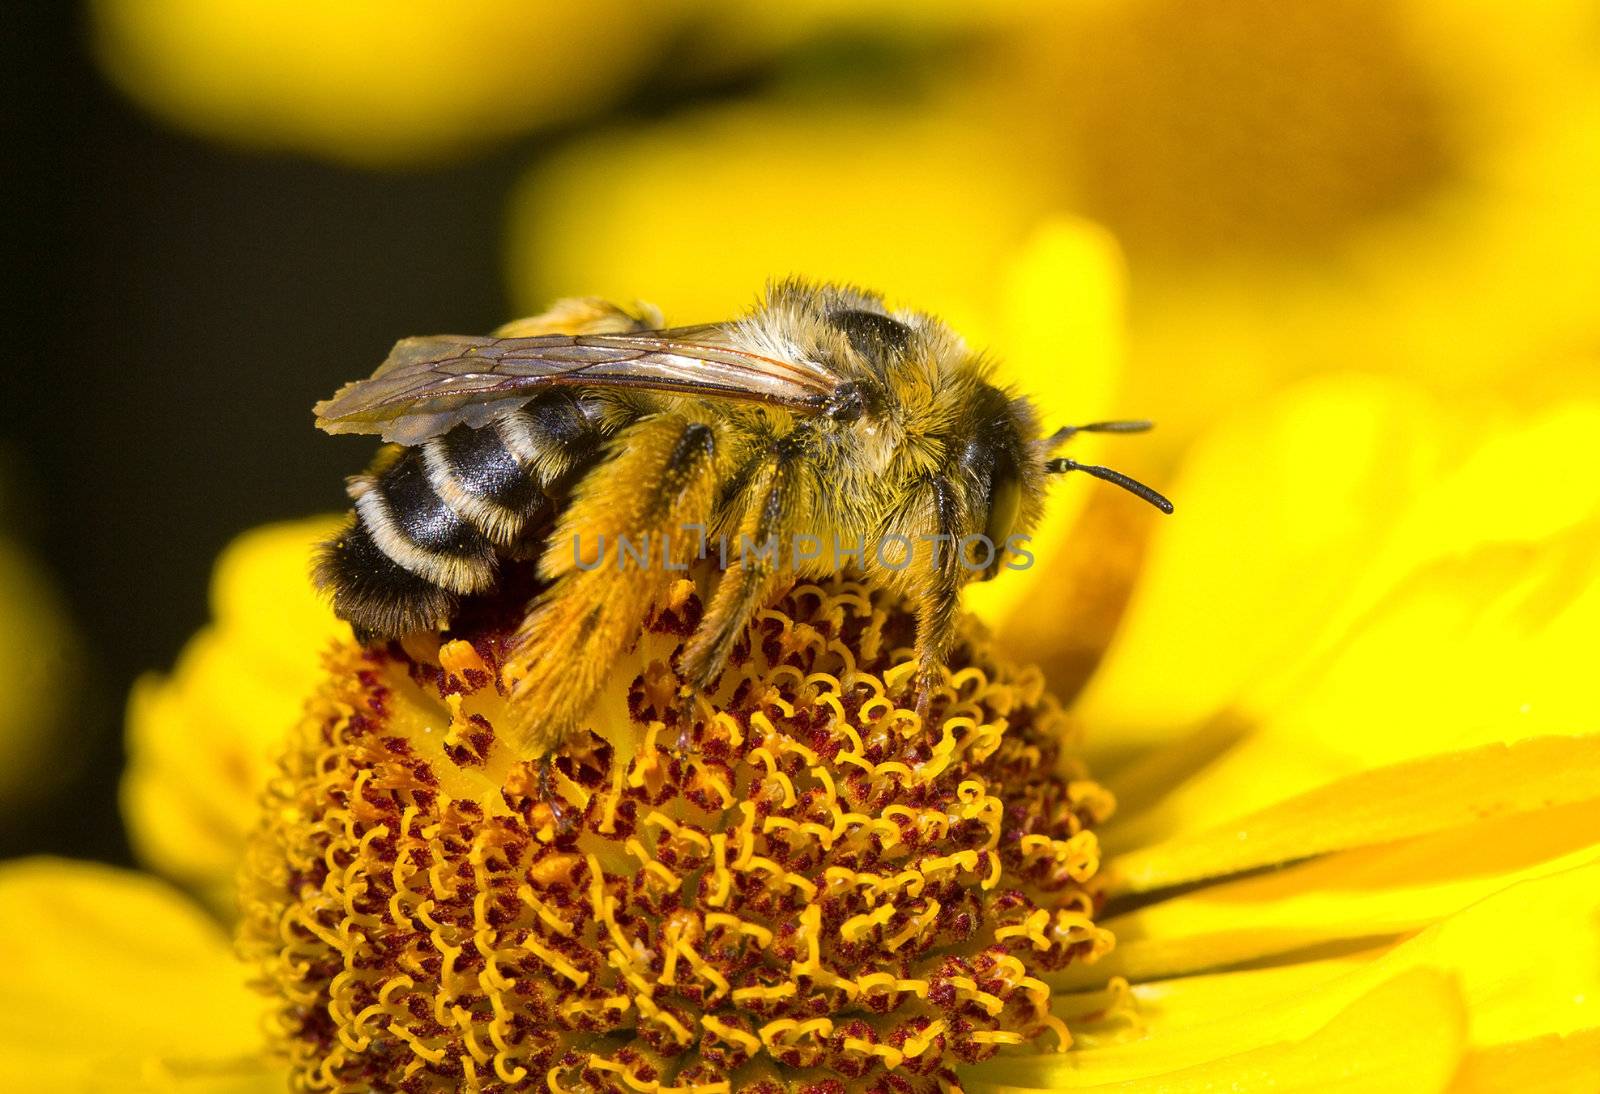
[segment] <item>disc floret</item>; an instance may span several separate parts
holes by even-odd
[[[1010,667],[969,624],[926,723],[913,712],[912,614],[888,594],[841,579],[793,589],[754,621],[705,705],[684,704],[673,658],[699,618],[700,602],[686,581],[652,617],[637,647],[617,666],[585,732],[547,759],[520,757],[495,732],[510,702],[497,683],[507,629],[466,623],[436,642],[340,647],[286,754],[244,874],[243,949],[276,999],[274,1033],[300,1087],[322,1089],[548,1089],[568,1091],[934,1091],[958,1085],[956,1067],[1005,1052],[1065,1049],[1071,1035],[1051,1010],[1046,974],[1105,953],[1112,939],[1095,921],[1096,826],[1111,812],[1111,797],[1064,756],[1067,723],[1036,672]]]

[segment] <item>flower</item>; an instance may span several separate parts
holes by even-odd
[[[1058,9],[1015,41],[1021,51],[994,85],[999,100],[1025,115],[1056,105],[1053,124],[1023,131],[1031,159],[1063,184],[1068,207],[1106,223],[1127,250],[1135,286],[1128,349],[1128,394],[1165,423],[1198,422],[1287,378],[1352,366],[1415,377],[1457,398],[1484,390],[1527,406],[1589,380],[1579,347],[1592,344],[1595,312],[1569,289],[1594,277],[1595,114],[1600,78],[1593,6],[1559,1],[1535,8],[1419,1],[1293,5],[1227,0],[1197,9],[1181,0],[1136,0]],[[1545,361],[1535,377],[1521,371],[1531,356]]]
[[[1317,2],[1285,5],[1263,0],[1221,0],[1200,10],[1181,0],[1117,0],[1060,8],[1018,38],[994,93],[1024,115],[1053,117],[1053,124],[1023,129],[1030,160],[1063,182],[1066,206],[1105,224],[1126,247],[1135,285],[1128,345],[1128,395],[1164,423],[1189,427],[1290,378],[1352,367],[1413,377],[1454,398],[1493,393],[1530,406],[1581,383],[1594,390],[1581,350],[1594,340],[1594,309],[1571,289],[1596,277],[1595,188],[1600,72],[1594,8],[1584,3]]]
[[[628,300],[647,285],[664,313],[694,321],[725,320],[748,306],[756,289],[770,277],[791,275],[869,285],[944,317],[976,343],[987,344],[997,332],[996,314],[1004,305],[1003,271],[1039,222],[1048,195],[1040,176],[1008,154],[1009,138],[986,118],[959,106],[857,104],[842,110],[834,102],[799,99],[726,105],[673,117],[655,126],[601,133],[537,163],[514,193],[508,236],[508,278],[516,303],[531,312],[575,291]],[[639,225],[649,225],[652,244],[636,246]]]
[[[47,860],[0,865],[0,936],[15,941],[0,999],[0,1076],[15,1086],[283,1088],[286,1068],[315,1083],[710,1080],[800,1062],[847,1085],[949,1072],[967,1090],[1345,1085],[1409,1090],[1586,1089],[1600,1070],[1600,738],[1586,684],[1600,621],[1600,487],[1582,469],[1600,418],[1593,365],[1593,186],[1596,144],[1591,6],[1273,4],[1119,0],[995,24],[989,53],[952,55],[915,105],[786,97],[670,118],[580,142],[533,171],[516,197],[510,265],[530,306],[555,293],[665,288],[670,313],[712,319],[737,309],[752,285],[774,271],[851,276],[935,308],[977,340],[1035,366],[1018,378],[1062,421],[1137,406],[1180,439],[1179,519],[1155,528],[1108,494],[1066,496],[1030,583],[1013,574],[968,602],[999,626],[993,646],[972,623],[937,737],[905,716],[892,642],[904,612],[868,588],[789,593],[754,628],[738,667],[747,686],[681,750],[661,742],[675,623],[694,610],[686,590],[657,616],[594,721],[600,729],[545,767],[511,756],[494,733],[496,627],[480,619],[435,645],[417,641],[361,652],[304,590],[310,526],[274,529],[229,552],[220,567],[216,622],[132,705],[126,806],[140,853],[229,919],[221,891],[243,861],[242,917],[220,930],[192,899],[148,876]],[[365,162],[428,158],[535,123],[541,109],[471,82],[377,118],[230,58],[222,85],[271,108],[254,139]],[[149,50],[118,45],[112,0],[97,8],[108,65],[177,117],[190,108],[153,59],[185,29],[157,26]],[[1095,211],[1116,229],[1134,271],[1132,367],[1119,381],[1122,258],[1103,231],[1046,211]],[[892,849],[915,848],[904,892],[881,866]],[[163,71],[217,79],[191,49]],[[701,1037],[691,1071],[671,1072],[684,1036]],[[238,133],[197,96],[196,125]],[[337,85],[349,38],[325,33]],[[847,915],[828,903],[829,884],[865,903]],[[727,895],[686,915],[674,893]],[[1044,665],[1055,699],[1005,647]],[[806,991],[813,1010],[765,1008]],[[755,28],[750,40],[784,40],[790,30]],[[1043,370],[1060,358],[1076,391]]]
[[[1071,1041],[1041,976],[1102,955],[1112,940],[1094,924],[1095,826],[1110,814],[1111,798],[1061,754],[1071,741],[1040,677],[998,660],[970,626],[935,704],[941,724],[920,724],[908,659],[916,618],[886,594],[840,579],[793,588],[759,616],[691,734],[677,699],[682,680],[669,668],[702,610],[689,580],[648,624],[641,644],[616,664],[586,731],[547,761],[520,758],[503,736],[514,720],[497,670],[515,618],[459,619],[442,642],[340,647],[267,792],[265,824],[245,861],[241,949],[275,997],[273,1032],[299,1084],[349,1089],[532,1082],[563,1090],[888,1089],[939,1091],[956,1067],[1032,1041],[1054,1049]]]
[[[1395,380],[1331,378],[1242,413],[1206,438],[1173,487],[1182,518],[1162,524],[1148,547],[1121,625],[1068,722],[1082,732],[1093,781],[1111,790],[1117,811],[1088,827],[1102,854],[1098,870],[1078,883],[1105,896],[1092,913],[1094,937],[1109,930],[1115,946],[1096,961],[1030,973],[1050,989],[1051,1013],[1072,1033],[1068,1051],[1018,1054],[960,1063],[960,1082],[970,1092],[1133,1083],[1130,1090],[1263,1082],[1319,1087],[1336,1074],[1349,1084],[1398,1090],[1580,1088],[1600,1061],[1600,739],[1593,731],[1584,660],[1600,630],[1600,487],[1575,477],[1528,480],[1528,466],[1560,465],[1600,424],[1600,407],[1576,400],[1529,417],[1439,405]],[[414,982],[445,977],[442,942],[451,949],[452,987],[485,992],[482,1012],[457,1000],[492,1069],[495,982],[475,936],[382,933],[396,914],[421,918],[421,899],[454,881],[400,870],[397,911],[364,902],[358,883],[390,881],[371,869],[379,840],[437,841],[443,858],[493,880],[511,839],[555,824],[539,803],[537,772],[477,766],[472,714],[498,700],[481,690],[437,698],[473,685],[477,645],[364,652],[340,647],[269,796],[246,908],[246,948],[274,971],[280,1014],[269,1028],[282,1044],[290,988],[309,987],[340,1003],[326,1012],[329,1048],[342,1027],[353,1047],[408,987],[355,960],[341,980],[344,947],[357,939],[390,939]],[[3,1052],[39,1086],[42,1077],[142,1062],[148,1079],[255,1078],[278,1087],[249,1014],[243,967],[226,968],[226,940],[172,890],[102,867],[26,862],[0,868],[0,905],[24,940]],[[694,838],[630,817],[643,857],[685,856],[669,878],[629,850],[621,828],[603,841],[586,816],[577,856],[640,880],[600,905],[644,909],[697,851]],[[344,801],[314,791],[363,768],[405,779],[398,766],[456,749],[469,762],[444,765],[432,828],[401,828],[369,778]],[[350,728],[365,688],[394,687],[397,721],[441,712],[401,733],[415,751],[380,754]],[[108,1001],[137,998],[137,976],[170,975],[174,962],[197,970],[182,984],[102,1020],[105,1037],[71,1039]],[[594,780],[606,768],[556,764],[559,809],[598,808],[612,782]],[[805,910],[769,926],[791,969],[810,960]],[[297,586],[307,535],[279,540],[279,586],[257,588],[263,604]],[[528,792],[492,825],[469,808],[488,788],[514,782]],[[792,603],[755,629],[766,640],[797,631]],[[661,792],[670,798],[682,758],[658,750]],[[683,991],[716,991],[679,950]],[[13,1057],[13,1043],[45,1028],[48,1050]],[[626,696],[614,691],[609,725],[630,725]],[[274,908],[291,927],[272,940],[261,925]],[[482,915],[493,934],[495,903],[438,915]],[[541,982],[550,993],[573,984],[556,967]],[[86,992],[70,969],[94,969],[99,986]],[[59,935],[41,938],[23,923],[63,924]],[[326,628],[279,640],[325,644]],[[336,915],[344,932],[307,940]],[[440,1026],[457,1020],[441,993]],[[780,706],[766,716],[797,733]],[[308,856],[326,838],[323,868]]]
[[[121,788],[122,810],[135,852],[148,867],[205,897],[218,910],[233,909],[242,841],[258,816],[257,797],[278,760],[284,728],[292,724],[321,677],[321,657],[327,645],[350,630],[332,617],[307,580],[309,546],[338,527],[331,517],[266,526],[240,537],[218,561],[211,594],[214,621],[189,642],[170,676],[147,676],[136,683],[129,700],[127,717],[128,761]]]
[[[54,760],[54,742],[73,704],[62,684],[80,668],[77,641],[53,583],[26,551],[8,536],[0,535],[0,662],[13,667],[12,685],[0,699],[0,816],[15,811],[54,787],[72,765]]]
[[[676,16],[674,4],[649,7],[608,0],[578,6],[517,0],[433,0],[404,4],[187,0],[155,6],[132,0],[95,0],[91,7],[93,39],[102,68],[130,96],[163,118],[206,135],[252,146],[298,151],[362,165],[393,166],[444,159],[544,125],[590,113],[619,96],[649,60]]]
[[[1600,65],[1592,5],[1564,0],[1541,5],[1230,0],[1199,6],[1179,0],[1113,0],[1018,9],[958,42],[881,98],[788,91],[587,136],[532,166],[513,201],[507,263],[516,299],[531,311],[556,291],[637,292],[640,285],[669,285],[668,313],[713,319],[745,303],[751,285],[775,270],[860,278],[942,312],[982,340],[1001,334],[992,320],[1004,265],[1039,218],[1064,213],[1101,222],[1122,244],[1132,274],[1123,398],[1164,427],[1155,441],[1168,455],[1231,408],[1307,376],[1353,368],[1410,377],[1453,399],[1492,393],[1527,406],[1596,382],[1584,356],[1596,337],[1588,285],[1599,278],[1595,168],[1600,149]],[[634,245],[647,224],[650,248]]]

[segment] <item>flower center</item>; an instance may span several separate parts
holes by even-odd
[[[1071,28],[1068,57],[1049,66],[1061,79],[1053,93],[1068,119],[1086,211],[1109,224],[1133,254],[1200,261],[1239,251],[1286,253],[1332,244],[1368,219],[1404,208],[1433,191],[1452,169],[1442,111],[1422,65],[1413,58],[1394,7],[1383,0],[1295,3],[1278,0],[1142,0],[1099,7]]]
[[[614,673],[585,735],[544,764],[515,757],[494,733],[508,701],[495,684],[506,631],[493,626],[447,635],[438,648],[340,649],[330,657],[328,678],[293,736],[243,873],[242,949],[276,999],[275,1035],[303,1088],[425,1090],[519,1085],[565,1091],[936,1091],[955,1082],[953,1068],[1012,1046],[1063,1049],[1070,1039],[1040,975],[1106,952],[1112,938],[1093,922],[1098,847],[1092,828],[1111,812],[1111,797],[1064,756],[1065,721],[1035,672],[1010,667],[969,627],[926,727],[908,709],[913,616],[887,594],[839,580],[792,590],[750,627],[718,689],[689,731],[670,658],[699,617],[700,603],[686,582]]]

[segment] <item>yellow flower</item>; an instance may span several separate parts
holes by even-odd
[[[1263,0],[1219,0],[1200,9],[1179,0],[1115,2],[1066,8],[1022,39],[1006,70],[1023,88],[1017,109],[1055,118],[1051,126],[1025,129],[1032,157],[1052,163],[1070,207],[1104,222],[1127,248],[1135,289],[1129,352],[1129,394],[1164,422],[1200,422],[1286,378],[1347,367],[1409,375],[1457,397],[1491,388],[1499,398],[1534,402],[1580,382],[1593,392],[1592,371],[1566,353],[1594,344],[1596,317],[1584,286],[1600,277],[1597,192],[1591,183],[1600,151],[1600,24],[1588,3],[1315,2],[1286,5]]]
[[[1132,276],[1125,401],[1164,425],[1156,444],[1169,448],[1228,411],[1298,377],[1352,368],[1411,376],[1456,399],[1489,390],[1529,406],[1576,385],[1600,386],[1579,355],[1597,338],[1589,285],[1599,280],[1600,53],[1593,4],[1570,0],[1545,4],[1232,0],[1111,0],[1014,11],[932,61],[893,106],[828,95],[774,97],[589,137],[532,167],[515,201],[507,248],[516,298],[530,310],[575,284],[603,293],[669,285],[668,312],[710,318],[745,302],[751,285],[775,269],[859,278],[924,302],[981,335],[994,335],[997,278],[1021,237],[1040,216],[1062,210],[1103,222],[1125,248]]]
[[[149,868],[201,894],[218,909],[231,909],[243,838],[257,820],[257,796],[278,759],[284,728],[292,724],[319,678],[324,648],[350,630],[334,619],[310,586],[308,557],[312,544],[338,527],[331,517],[264,527],[239,538],[220,559],[212,584],[213,623],[191,639],[169,677],[146,676],[135,684],[128,706],[128,766],[122,782],[122,809],[134,850]]]
[[[982,976],[913,962],[892,979],[927,982],[929,997],[895,995],[898,1059],[953,1062],[967,1091],[1096,1087],[1200,1091],[1221,1085],[1416,1090],[1591,1089],[1600,1049],[1600,743],[1588,694],[1587,659],[1600,633],[1600,486],[1580,476],[1528,477],[1526,469],[1571,463],[1600,426],[1600,406],[1573,401],[1534,415],[1462,413],[1393,380],[1345,376],[1298,388],[1216,429],[1171,486],[1184,507],[1151,541],[1121,628],[1070,716],[1068,741],[1083,731],[1091,775],[1067,782],[1094,804],[1057,862],[1076,886],[1105,898],[1077,928],[1099,960],[1024,967],[1072,1039],[1068,1052],[1025,990],[1003,999]],[[716,761],[734,739],[759,788],[750,800],[781,805],[821,787],[804,751],[833,741],[845,722],[788,718],[781,702],[714,725],[702,751],[630,766],[644,737],[626,691],[612,690],[596,723],[615,731],[614,751],[553,769],[556,810],[591,827],[565,859],[538,840],[559,826],[536,772],[476,734],[501,700],[474,675],[477,645],[337,652],[289,748],[248,866],[243,940],[279,1000],[266,1037],[292,1055],[490,1073],[534,1058],[532,1034],[508,1017],[542,998],[596,1008],[631,997],[641,1043],[607,1045],[590,1079],[620,1065],[639,1078],[730,976],[690,921],[649,913],[690,872],[740,897],[748,945],[773,963],[770,988],[876,976],[879,949],[842,966],[839,937],[817,945],[808,901],[761,913],[759,900],[826,879],[783,859],[822,838],[781,807],[747,840],[738,805],[720,797]],[[0,868],[0,907],[18,921],[0,1058],[31,1083],[277,1085],[224,940],[171,890],[104,868],[27,862]],[[1001,687],[950,732],[957,744],[988,723],[1000,742],[1022,743],[1056,717],[997,652],[969,653]],[[796,695],[805,673],[769,668],[826,644],[810,599],[764,618],[749,664],[782,694]],[[884,1048],[838,1013],[766,1031],[778,1051],[864,1059]],[[1011,1026],[1043,1050],[949,1057],[981,1023],[926,1032],[952,1002],[983,1009],[994,994]],[[256,614],[299,596],[309,529],[257,546]],[[935,872],[919,857],[921,881],[977,895],[977,923],[1002,915],[960,859]],[[677,925],[674,968],[607,958]],[[717,1026],[725,1053],[764,1040],[759,996],[745,996],[748,1023]],[[331,623],[309,617],[278,630],[276,644],[309,651],[326,646]],[[517,968],[538,956],[550,971],[509,981],[496,974],[512,929],[528,929]],[[383,689],[392,742],[363,739],[357,714]],[[612,915],[595,957],[556,944],[563,926],[590,928]],[[727,805],[720,846],[677,822]],[[975,773],[996,794],[1055,785],[1038,770],[1011,783]],[[654,636],[618,674],[632,679],[674,639]],[[656,688],[646,671],[630,697],[647,724]],[[508,863],[541,847],[543,869],[507,874]],[[940,928],[904,919],[907,946]],[[976,799],[955,795],[945,838]],[[409,815],[385,805],[401,789],[418,804]],[[667,805],[621,807],[657,791]],[[584,1071],[568,1057],[563,1082]]]
[[[854,109],[802,99],[726,106],[677,117],[652,127],[605,133],[536,164],[514,197],[508,245],[508,274],[515,302],[530,313],[573,291],[626,299],[647,289],[664,312],[686,321],[719,320],[742,311],[768,277],[789,275],[861,283],[940,314],[978,343],[996,334],[995,314],[1004,304],[1001,271],[1036,224],[1047,193],[1043,179],[1008,154],[1009,138],[986,119],[960,110],[861,105]]]
[[[155,113],[202,134],[253,146],[298,151],[365,165],[394,165],[446,158],[547,124],[591,113],[618,96],[653,54],[678,5],[643,6],[612,0],[577,5],[519,0],[427,0],[397,4],[366,0],[325,3],[295,0],[185,0],[152,5],[138,0],[95,0],[91,9],[95,47],[104,70],[124,91]]]
[[[9,537],[0,535],[0,662],[12,666],[13,682],[0,699],[0,817],[25,805],[57,786],[61,777],[71,770],[71,761],[63,765],[59,751],[59,736],[73,702],[63,686],[78,666],[76,640],[53,584],[29,555]]]

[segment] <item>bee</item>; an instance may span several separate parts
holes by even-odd
[[[928,313],[888,309],[877,293],[792,280],[770,285],[763,300],[741,319],[666,329],[654,309],[577,298],[484,337],[451,335],[403,339],[370,378],[347,385],[314,410],[326,432],[376,434],[389,443],[366,473],[349,480],[354,506],[341,531],[322,547],[315,574],[337,611],[368,641],[446,626],[463,598],[493,590],[507,559],[535,558],[542,588],[527,607],[501,670],[519,719],[512,740],[529,756],[545,755],[576,730],[614,660],[635,638],[645,616],[692,564],[705,571],[708,538],[722,544],[703,616],[679,656],[678,671],[694,695],[712,694],[747,621],[787,584],[850,567],[909,598],[915,609],[916,709],[925,715],[954,636],[963,585],[999,574],[1040,517],[1049,477],[1074,470],[1116,484],[1170,514],[1173,506],[1154,490],[1114,470],[1054,455],[1077,432],[1139,432],[1150,423],[1116,420],[1043,431],[1030,401],[991,383],[988,365],[948,327]],[[618,546],[615,565],[592,563],[611,543]]]

